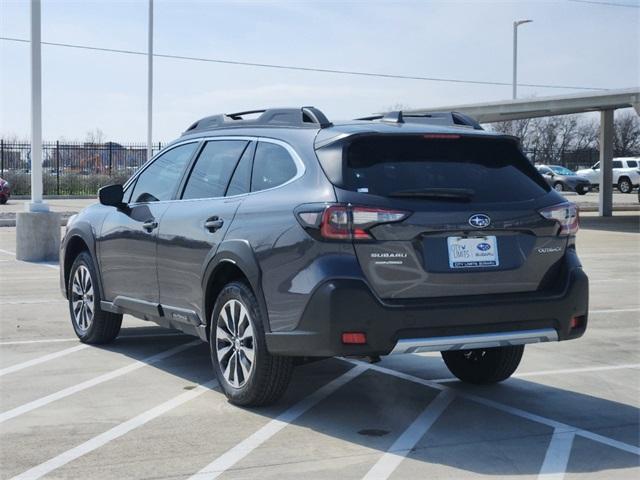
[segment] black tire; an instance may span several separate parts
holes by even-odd
[[[122,315],[103,311],[100,307],[101,296],[96,281],[97,275],[89,252],[83,251],[76,257],[70,271],[67,288],[69,309],[73,328],[81,342],[89,344],[104,344],[112,342],[118,335],[121,327]],[[77,286],[85,283],[81,279],[88,274],[92,294],[86,292],[80,297]],[[80,313],[85,312],[91,315],[89,320]],[[79,283],[74,286],[77,278]],[[90,304],[91,308],[87,309]]]
[[[4,196],[0,197],[0,204],[4,205],[5,204],[8,202],[8,198],[9,197]]]
[[[633,185],[628,177],[621,177],[618,182],[618,183],[617,187],[620,192],[625,194],[632,193],[633,189]]]
[[[560,192],[565,190],[564,184],[561,182],[555,182],[553,186],[554,190],[559,191],[561,191]]]
[[[591,190],[587,187],[578,187],[576,191],[578,194],[579,195],[584,195],[586,194]]]
[[[264,325],[266,319],[252,290],[243,282],[235,281],[226,285],[219,294],[212,312],[209,337],[211,358],[214,370],[220,385],[228,399],[233,404],[243,406],[262,406],[274,403],[283,395],[290,381],[293,369],[293,357],[271,355],[267,350]],[[224,317],[231,319],[235,314],[235,320],[231,320],[232,328],[227,328],[221,311],[225,308]],[[251,325],[252,333],[250,338],[244,336],[248,329]],[[218,324],[222,326],[223,333],[217,331]],[[249,368],[245,377],[244,369]],[[253,362],[249,359],[253,354]],[[219,360],[219,351],[222,356]]]
[[[516,370],[521,360],[524,349],[523,345],[510,346],[470,350],[448,351],[441,352],[444,361],[451,373],[464,382],[475,384],[490,384],[500,382],[510,377]]]

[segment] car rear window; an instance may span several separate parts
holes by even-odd
[[[548,185],[519,149],[516,143],[511,140],[457,136],[453,138],[431,138],[427,135],[413,136],[378,136],[359,137],[344,145],[342,151],[343,159],[342,188],[354,191],[384,196],[390,196],[399,192],[441,189],[461,189],[472,192],[470,200],[476,202],[522,201],[539,197],[549,191]]]

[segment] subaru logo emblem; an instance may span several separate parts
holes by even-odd
[[[469,218],[468,222],[472,227],[479,228],[485,228],[489,226],[491,222],[490,217],[484,214],[474,214]]]
[[[490,250],[491,246],[490,244],[484,242],[477,245],[477,249],[484,252]]]

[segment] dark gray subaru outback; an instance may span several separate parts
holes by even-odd
[[[77,336],[85,343],[107,343],[117,338],[124,313],[192,334],[209,343],[214,370],[229,400],[239,405],[261,405],[276,401],[286,389],[295,363],[309,357],[366,356],[372,358],[393,353],[441,351],[447,367],[462,381],[488,384],[509,378],[519,364],[526,343],[575,339],[585,332],[588,310],[588,281],[575,251],[578,209],[553,190],[519,150],[518,139],[485,131],[474,120],[453,111],[416,116],[399,112],[333,124],[313,106],[216,115],[199,120],[140,169],[124,186],[112,185],[99,190],[100,204],[89,207],[70,220],[61,248],[61,281]]]

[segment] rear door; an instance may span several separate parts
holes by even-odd
[[[209,259],[214,255],[217,247],[222,241],[248,188],[255,142],[240,139],[210,140],[203,147],[195,161],[183,188],[181,199],[171,204],[164,215],[159,234],[158,255],[158,274],[160,289],[160,302],[165,310],[165,315],[177,321],[197,323],[201,319],[202,278]]]
[[[356,138],[343,145],[343,176],[336,189],[338,202],[405,211],[411,213],[404,221],[374,226],[370,231],[375,241],[354,241],[355,252],[367,280],[380,297],[386,299],[412,299],[532,291],[544,288],[563,255],[567,240],[558,236],[554,224],[541,216],[537,211],[550,202],[557,203],[559,197],[549,198],[549,186],[522,154],[514,140],[466,135],[369,135]]]

